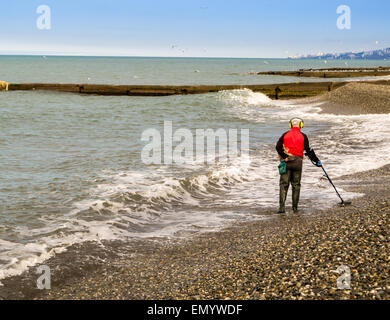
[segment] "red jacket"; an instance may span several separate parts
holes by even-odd
[[[277,144],[276,149],[280,156],[284,159],[288,158],[288,154],[291,154],[295,156],[300,156],[302,159],[304,156],[304,151],[310,151],[309,142],[307,136],[303,133],[302,133],[300,128],[295,127],[281,136]]]

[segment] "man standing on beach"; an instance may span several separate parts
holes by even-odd
[[[290,120],[289,125],[291,130],[283,134],[276,145],[276,149],[279,155],[280,160],[285,160],[287,169],[285,173],[282,173],[280,177],[280,196],[279,201],[280,207],[278,213],[285,213],[285,203],[290,183],[292,186],[292,195],[293,209],[294,213],[298,213],[298,206],[300,194],[301,180],[304,154],[304,150],[309,158],[316,166],[321,167],[322,163],[315,154],[314,150],[310,148],[308,137],[300,131],[304,126],[304,121],[298,117]]]

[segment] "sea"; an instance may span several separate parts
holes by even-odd
[[[278,157],[275,150],[276,141],[288,128],[289,119],[300,116],[305,122],[305,132],[332,179],[389,164],[390,115],[334,115],[322,113],[321,103],[299,103],[293,100],[273,101],[263,94],[243,89],[196,95],[153,97],[105,96],[37,91],[0,91],[0,280],[19,274],[66,250],[73,245],[87,242],[118,241],[125,243],[150,239],[185,239],[204,232],[217,231],[240,222],[274,218],[278,207]],[[0,56],[0,79],[12,83],[35,82],[115,84],[183,85],[208,84],[263,84],[323,80],[289,77],[250,75],[246,72],[276,70],[294,70],[306,68],[390,66],[390,61],[341,61],[269,59],[102,57],[6,56]],[[237,157],[226,162],[221,161],[174,163],[144,163],[142,153],[147,143],[141,138],[144,132],[151,129],[163,134],[165,123],[170,123],[174,132],[182,128],[195,135],[197,129],[249,130],[249,157]],[[329,209],[339,201],[332,187],[323,176],[322,170],[305,160],[300,204],[303,214],[309,215],[316,209]],[[350,199],[359,196],[339,188],[344,197]],[[287,204],[291,205],[290,195]]]

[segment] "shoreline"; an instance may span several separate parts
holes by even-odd
[[[0,288],[0,298],[7,299],[197,299],[390,299],[390,258],[389,254],[390,204],[390,164],[381,168],[338,178],[337,182],[346,189],[366,194],[362,197],[354,199],[352,206],[318,211],[309,215],[301,214],[273,215],[271,219],[240,223],[217,232],[204,233],[184,241],[163,242],[154,240],[133,243],[109,242],[100,244],[87,243],[70,247],[68,251],[57,255],[46,262],[52,269],[52,289],[41,291],[35,288],[36,275],[34,270],[2,281],[4,286]],[[337,290],[336,281],[339,276],[335,271],[341,265],[347,265],[351,271],[351,290]],[[77,261],[71,260],[82,246],[87,246],[91,257],[96,254],[95,258],[77,266]],[[121,248],[122,253],[118,255],[109,255],[112,247]],[[58,264],[66,261],[71,265],[73,269],[59,268]]]

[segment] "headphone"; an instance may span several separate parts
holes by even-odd
[[[304,126],[304,121],[300,118],[294,118],[290,120],[289,125],[290,129],[294,128],[293,127],[292,121],[295,120],[300,120],[299,127],[301,130]]]

